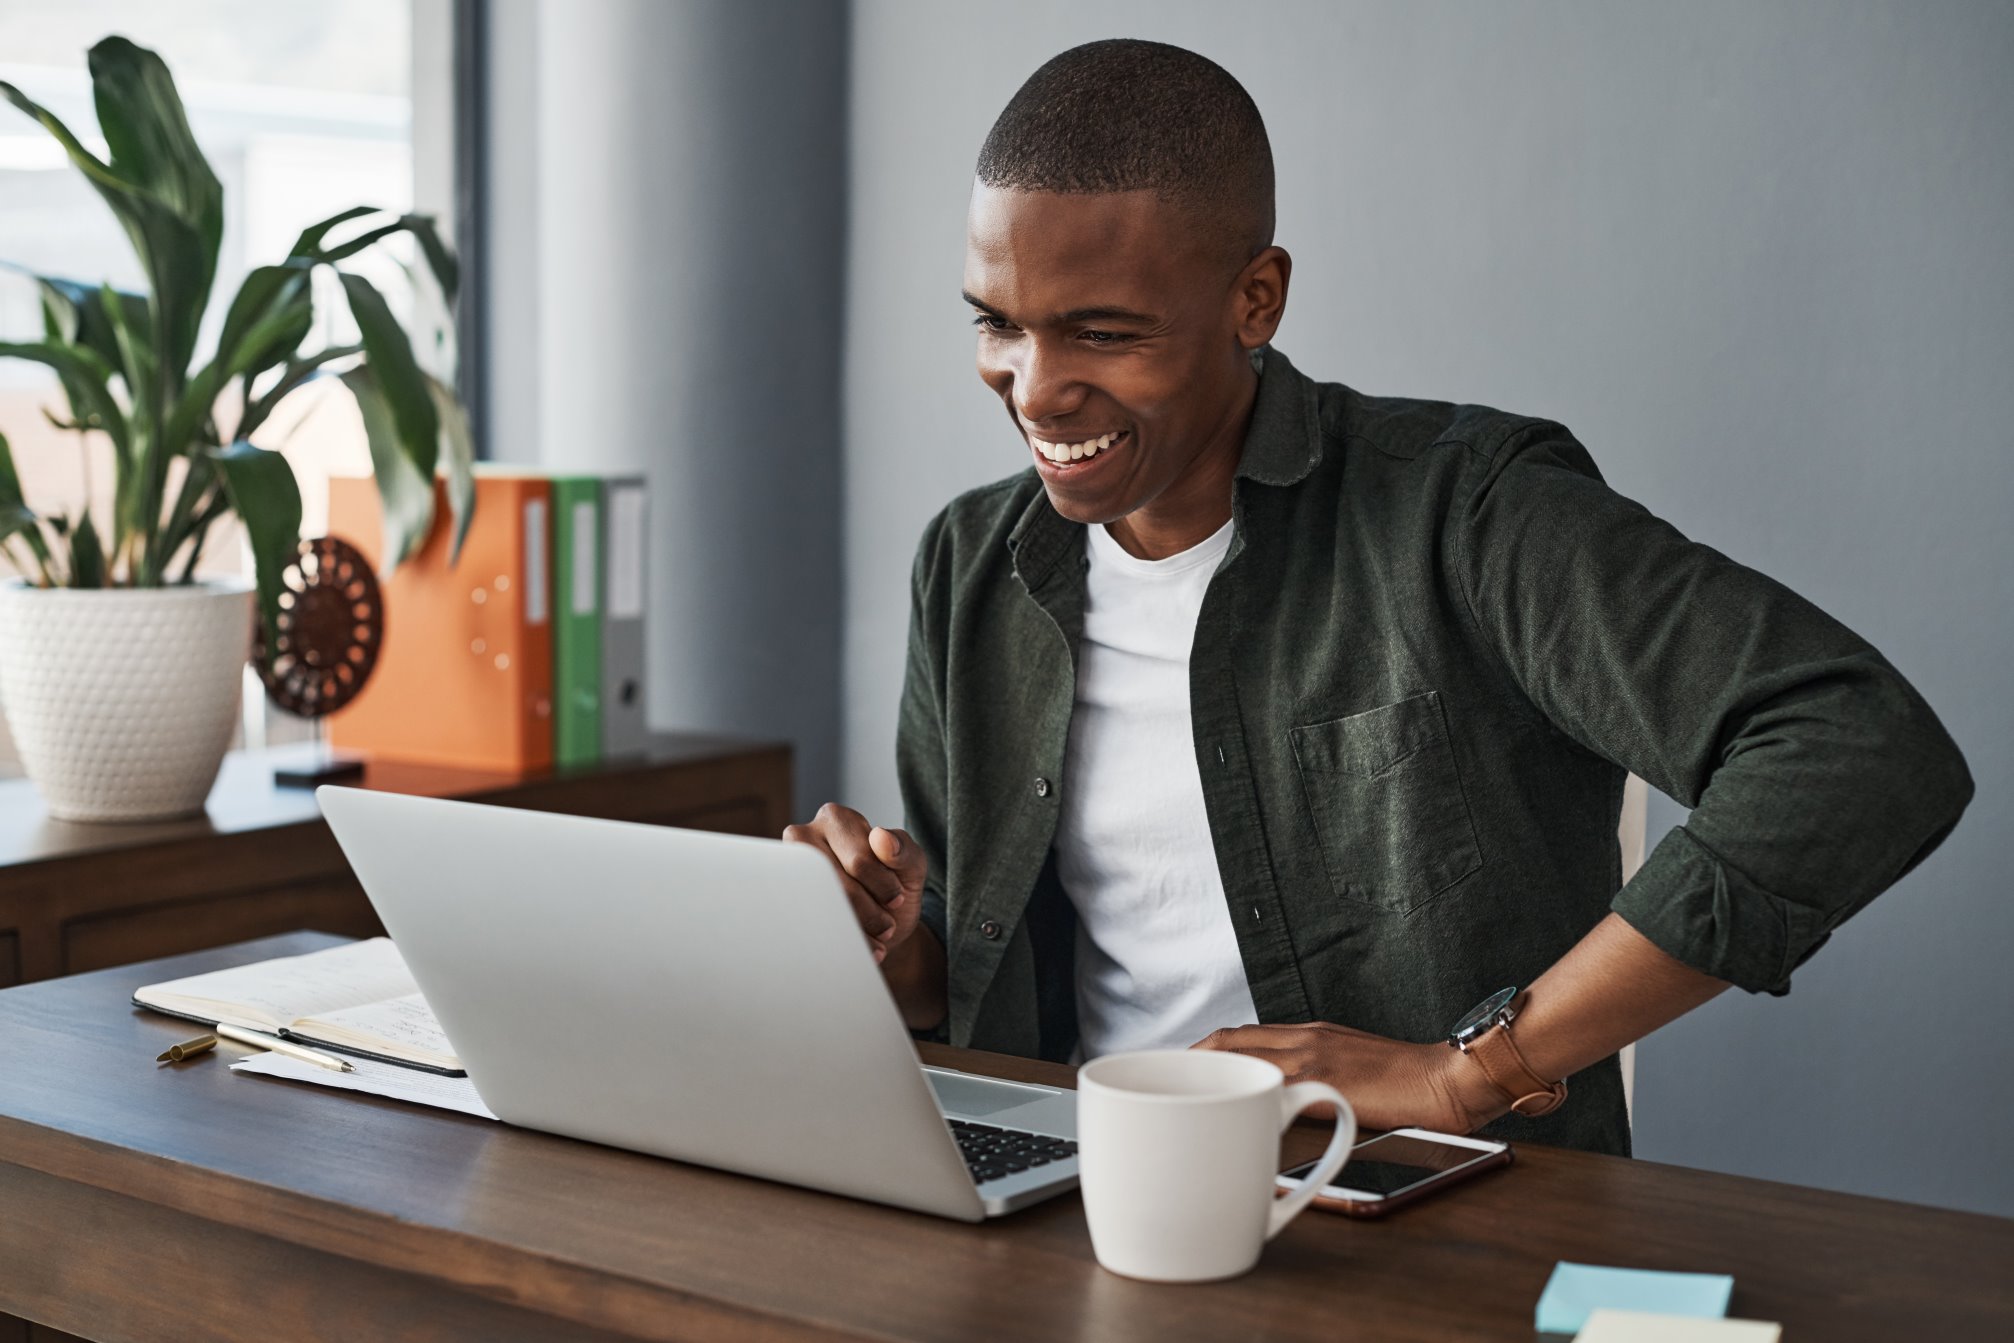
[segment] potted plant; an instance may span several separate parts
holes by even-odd
[[[0,94],[52,134],[118,218],[138,254],[149,292],[127,293],[38,274],[45,328],[41,341],[0,343],[0,354],[53,368],[69,407],[58,425],[109,439],[115,474],[110,517],[94,518],[87,501],[70,510],[36,511],[24,497],[7,439],[0,435],[0,546],[25,577],[0,584],[0,695],[24,765],[58,818],[131,821],[200,811],[231,737],[256,605],[270,627],[289,597],[282,574],[300,547],[301,496],[287,460],[253,442],[282,399],[319,375],[339,375],[362,412],[384,516],[386,568],[414,553],[434,526],[434,476],[446,472],[457,556],[473,507],[472,455],[465,413],[451,391],[420,368],[409,337],[374,284],[340,264],[394,234],[411,234],[449,305],[455,297],[458,266],[428,217],[355,207],[307,228],[284,259],[252,269],[228,304],[214,351],[198,351],[197,334],[212,296],[223,223],[222,187],[194,140],[169,70],[154,52],[111,36],[89,51],[96,109],[109,156],[102,161],[54,116],[4,81]],[[211,527],[229,512],[242,519],[252,552],[255,585],[196,581],[194,567]],[[315,270],[334,270],[360,339],[313,349]]]

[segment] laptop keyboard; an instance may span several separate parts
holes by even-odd
[[[976,1182],[982,1183],[1045,1166],[1076,1155],[1078,1145],[1072,1141],[1024,1131],[997,1127],[950,1118],[949,1123],[965,1161]]]

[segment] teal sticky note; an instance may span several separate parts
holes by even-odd
[[[1604,1308],[1700,1318],[1717,1318],[1725,1316],[1733,1287],[1732,1276],[1596,1266],[1559,1261],[1537,1304],[1536,1327],[1540,1333],[1574,1334],[1580,1330],[1593,1310]]]

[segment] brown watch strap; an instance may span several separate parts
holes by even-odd
[[[1550,1113],[1563,1103],[1567,1094],[1566,1082],[1548,1082],[1540,1078],[1527,1064],[1513,1039],[1507,1023],[1499,1023],[1470,1041],[1464,1052],[1479,1064],[1491,1082],[1511,1103],[1512,1110],[1520,1115],[1535,1117]]]

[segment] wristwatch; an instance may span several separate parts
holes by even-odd
[[[1516,1015],[1511,1005],[1520,991],[1516,988],[1506,988],[1496,992],[1468,1012],[1452,1029],[1446,1042],[1477,1062],[1496,1089],[1505,1096],[1514,1112],[1529,1117],[1543,1116],[1558,1108],[1566,1099],[1567,1087],[1563,1081],[1546,1082],[1529,1067],[1512,1038],[1510,1027]]]

